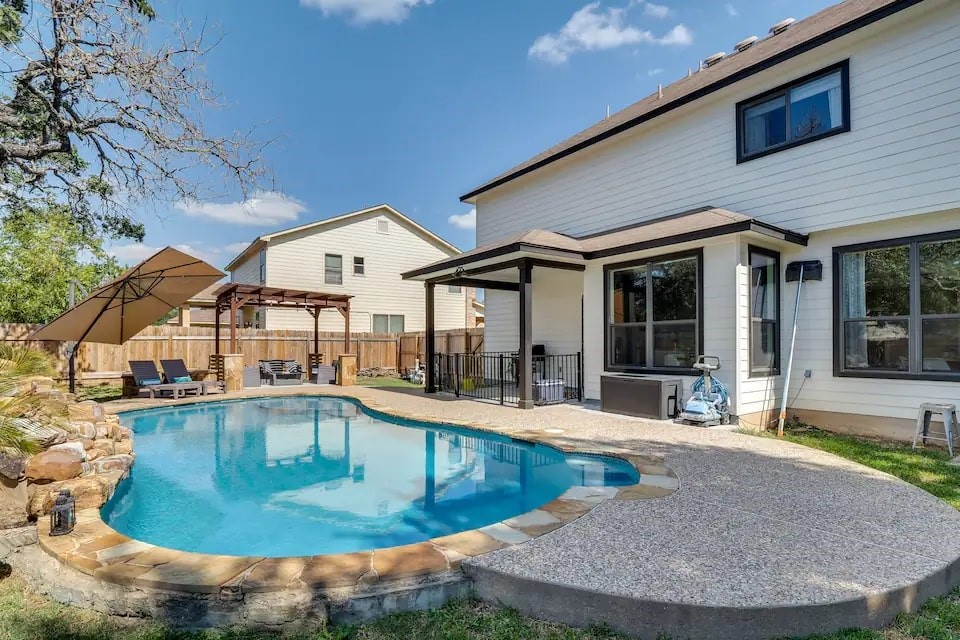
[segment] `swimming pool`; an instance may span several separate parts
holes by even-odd
[[[496,434],[404,420],[368,409],[351,400],[325,397],[288,397],[239,400],[132,412],[120,417],[135,432],[137,460],[130,476],[102,510],[104,522],[127,536],[163,547],[209,554],[276,557],[341,553],[403,545],[493,524],[544,505],[574,486],[627,486],[639,482],[637,471],[628,462],[614,458],[585,455],[567,455],[551,447],[514,441]]]

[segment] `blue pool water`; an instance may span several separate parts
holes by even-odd
[[[104,521],[130,537],[165,547],[203,553],[276,557],[339,553],[402,545],[487,525],[539,507],[577,485],[628,485],[640,481],[634,468],[622,460],[590,456],[568,456],[550,447],[515,442],[506,437],[407,421],[375,412],[349,401],[330,398],[291,397],[235,401],[128,413],[121,420],[135,432],[136,462],[130,476],[103,510]]]

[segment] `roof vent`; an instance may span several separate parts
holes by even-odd
[[[726,53],[721,51],[710,56],[703,60],[703,67],[708,68],[713,66],[726,57]]]
[[[746,50],[753,46],[759,39],[757,36],[751,36],[737,43],[734,48],[735,48],[736,52],[741,52]]]
[[[770,29],[770,35],[777,35],[787,30],[790,26],[797,21],[793,18],[788,18],[773,25]]]

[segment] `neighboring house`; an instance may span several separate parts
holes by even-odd
[[[388,205],[374,207],[259,236],[227,266],[232,282],[351,295],[351,332],[385,332],[424,331],[424,284],[402,280],[400,274],[427,261],[449,258],[461,254],[458,249]],[[313,329],[313,319],[307,312],[295,309],[263,309],[244,307],[242,325],[270,329]],[[437,296],[436,329],[452,329],[466,327],[468,311],[468,293],[465,288],[449,286]],[[343,317],[334,310],[320,312],[320,330],[344,331]]]
[[[189,299],[185,305],[179,309],[177,315],[168,321],[167,325],[205,327],[214,327],[216,323],[215,308],[216,299],[215,292],[225,284],[221,281],[204,289]],[[229,311],[223,311],[221,315],[221,326],[229,326]]]
[[[462,196],[477,207],[477,250],[409,272],[405,277],[441,283],[455,272],[506,283],[506,290],[486,290],[485,350],[528,350],[530,342],[544,344],[548,353],[583,353],[585,397],[598,400],[605,371],[694,376],[690,367],[698,353],[720,356],[724,367],[717,374],[731,390],[732,410],[743,423],[769,425],[783,391],[797,285],[784,277],[788,262],[821,260],[823,281],[804,283],[789,398],[790,414],[823,426],[910,436],[920,401],[960,401],[960,2],[953,0],[847,0],[802,21],[779,26],[763,39],[745,39],[729,56],[712,56],[700,69]]]

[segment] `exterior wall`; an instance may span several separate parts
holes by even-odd
[[[404,315],[406,331],[422,331],[425,327],[425,290],[422,282],[401,280],[402,272],[448,257],[452,255],[391,216],[374,213],[346,221],[342,224],[326,226],[279,237],[269,243],[267,249],[267,286],[351,294],[351,332],[368,332],[372,330],[372,315],[377,314]],[[436,327],[441,330],[465,327],[467,299],[465,289],[451,294],[446,286],[436,286]],[[266,314],[266,329],[313,329],[313,317],[303,309],[270,309]],[[343,285],[333,285],[324,283],[324,253],[343,256]],[[237,268],[235,277],[237,282],[259,282],[258,259],[255,255]],[[320,317],[320,329],[326,331],[343,331],[343,317],[336,310],[324,310]],[[365,275],[353,275],[353,257],[365,258]],[[389,223],[389,234],[378,233],[377,221],[386,219]],[[248,279],[249,263],[254,265],[253,280],[240,280],[241,274]]]
[[[804,233],[934,211],[960,206],[960,72],[960,2],[930,0],[752,77],[723,90],[478,197],[477,240],[480,245],[535,227],[576,235],[602,231],[703,206],[717,206],[752,215],[776,225]],[[736,163],[735,104],[794,78],[798,78],[849,57],[852,131],[740,164]]]
[[[243,284],[261,284],[260,280],[259,265],[259,254],[255,253],[237,266],[231,273],[231,282]],[[268,274],[269,272],[269,263],[268,265]]]

